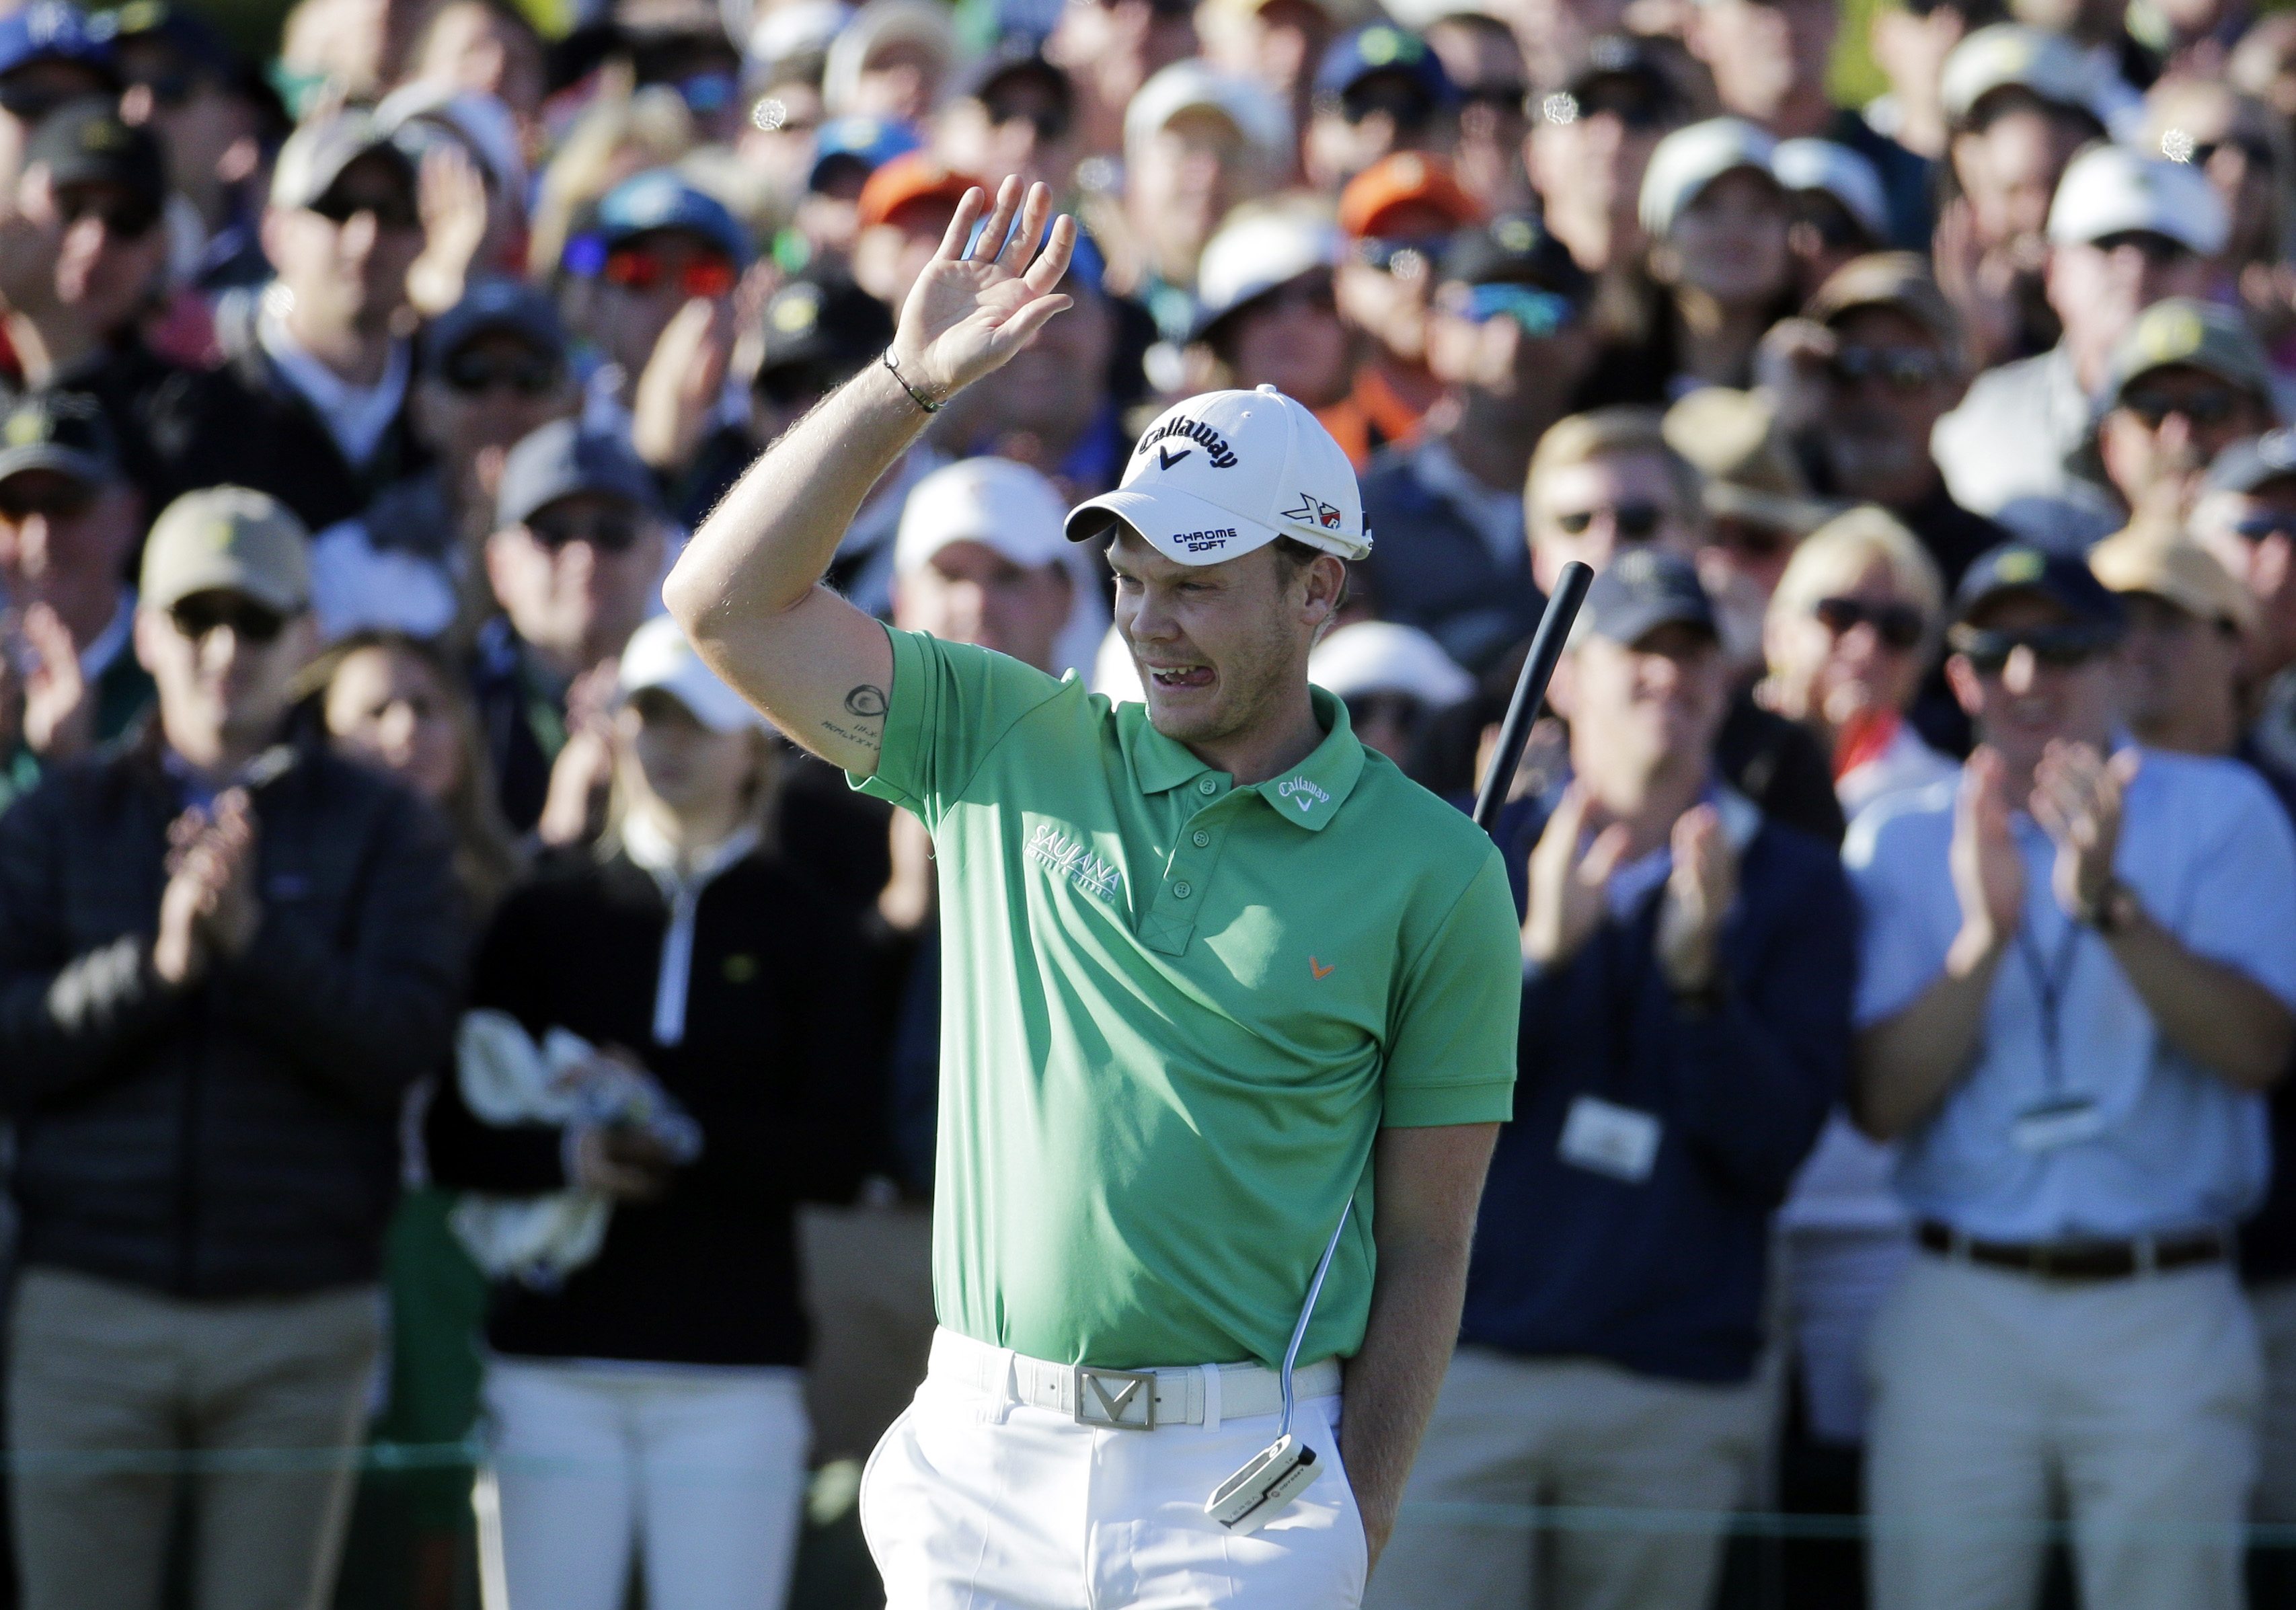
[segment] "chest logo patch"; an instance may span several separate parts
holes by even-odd
[[[1026,850],[1029,858],[1045,867],[1052,875],[1067,880],[1078,890],[1101,899],[1113,901],[1118,898],[1122,883],[1122,873],[1091,851],[1082,837],[1071,837],[1052,823],[1040,824],[1030,835]]]

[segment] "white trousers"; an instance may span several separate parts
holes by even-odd
[[[786,1597],[804,1494],[808,1439],[802,1372],[787,1368],[724,1368],[494,1359],[484,1385],[500,1489],[506,1572],[512,1610],[621,1610],[634,1547],[642,1560],[649,1610],[779,1610]]]
[[[1324,1472],[1275,1519],[1253,1536],[1232,1535],[1203,1513],[1207,1497],[1277,1435],[1277,1415],[1135,1432],[1083,1425],[1062,1413],[1015,1403],[1011,1392],[990,1393],[944,1374],[931,1374],[870,1458],[860,1491],[860,1519],[894,1610],[1351,1610],[1360,1603],[1367,1560],[1362,1524],[1336,1446],[1341,1401],[1335,1395],[1298,1403],[1292,1430],[1315,1450]]]
[[[2223,1265],[2108,1281],[2055,1282],[1920,1254],[1876,1318],[1869,1344],[1868,1506],[1874,1529],[1869,1557],[1874,1610],[2023,1610],[2036,1600],[2048,1518],[2068,1516],[2081,1603],[2117,1610],[2236,1610],[2243,1602],[2241,1536],[2256,1470],[2262,1375],[2256,1329],[2239,1286]]]

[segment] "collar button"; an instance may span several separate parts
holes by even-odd
[[[1213,778],[1208,776],[1201,779],[1198,785],[1200,793],[1209,797],[1218,792],[1218,784]]]

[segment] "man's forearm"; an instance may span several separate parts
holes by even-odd
[[[843,537],[873,486],[922,433],[928,416],[882,363],[869,365],[791,429],[747,471],[695,533],[663,589],[673,612],[688,622],[715,615],[747,620],[783,612],[802,602],[826,571]]]
[[[1861,1032],[1854,1047],[1849,1105],[1858,1127],[1877,1139],[1893,1139],[1926,1116],[1971,1066],[2004,941],[1982,939],[1965,931],[1949,950],[1944,973],[1906,1009]]]
[[[1341,1442],[1343,1458],[1363,1518],[1374,1564],[1392,1531],[1406,1483],[1453,1352],[1460,1320],[1470,1249],[1467,1236],[1382,1244],[1363,1346],[1346,1367]]]
[[[2260,984],[2230,966],[2194,954],[2140,910],[2134,921],[2108,937],[2113,954],[2169,1043],[2239,1089],[2261,1090],[2275,1083],[2285,1069],[2296,1025],[2281,1002]]]

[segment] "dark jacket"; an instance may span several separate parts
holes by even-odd
[[[223,371],[244,395],[243,412],[233,423],[237,448],[232,456],[237,482],[270,493],[294,511],[313,532],[358,513],[386,487],[424,466],[430,456],[416,439],[404,403],[368,462],[356,466],[347,461],[327,423],[278,369],[256,336],[260,292],[227,295],[217,306],[215,335],[224,356]]]
[[[1606,920],[1570,962],[1525,984],[1514,1116],[1503,1129],[1486,1185],[1469,1276],[1463,1340],[1525,1356],[1601,1358],[1648,1376],[1718,1384],[1748,1379],[1760,1344],[1770,1220],[1841,1088],[1847,1066],[1857,937],[1851,893],[1830,847],[1765,819],[1741,855],[1738,899],[1726,920],[1720,949],[1724,986],[1717,1006],[1680,1005],[1657,967],[1653,945],[1663,887],[1652,890],[1623,920]],[[1632,1184],[1562,1161],[1558,1146],[1572,1104],[1587,1096],[1657,1117],[1661,1135],[1648,1178]],[[1521,907],[1527,857],[1544,827],[1546,803],[1524,800],[1501,818],[1498,833]]]
[[[468,662],[470,692],[505,821],[517,834],[534,829],[546,801],[551,770],[567,739],[564,685],[539,661],[504,616],[497,615],[480,625]]]
[[[398,1121],[405,1088],[446,1056],[465,945],[447,831],[434,812],[395,784],[318,750],[273,750],[250,786],[258,829],[260,924],[250,949],[186,990],[162,985],[148,961],[166,875],[167,832],[183,802],[148,727],[128,743],[53,775],[0,819],[0,1090],[19,1127],[15,1186],[26,1263],[69,1269],[188,1298],[296,1294],[374,1279],[398,1176]]]
[[[1503,564],[1469,519],[1419,478],[1413,448],[1390,448],[1375,457],[1360,481],[1365,520],[1373,538],[1373,555],[1356,570],[1381,619],[1419,628],[1432,636],[1453,659],[1473,671],[1486,668],[1537,626],[1541,599],[1531,577],[1527,546],[1519,538]]]
[[[620,855],[603,864],[568,855],[504,904],[479,952],[472,1003],[509,1012],[537,1039],[554,1026],[633,1053],[701,1126],[704,1148],[656,1201],[617,1203],[601,1253],[551,1292],[505,1282],[488,1330],[494,1349],[515,1355],[739,1365],[801,1365],[808,1339],[799,1289],[793,1208],[801,1198],[849,1196],[857,1185],[880,1121],[882,1034],[860,1014],[865,963],[849,916],[779,859],[761,852],[734,864],[704,887],[696,904],[684,1038],[676,1047],[655,1044],[652,1030],[668,906],[653,877]],[[487,1126],[472,1114],[452,1080],[444,1082],[424,1127],[430,1171],[440,1184],[508,1195],[564,1190],[563,1130],[550,1125]]]

